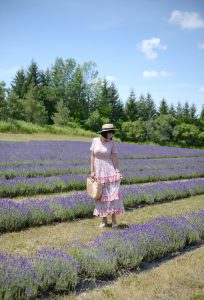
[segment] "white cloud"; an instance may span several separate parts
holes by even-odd
[[[204,92],[204,86],[201,86],[199,90],[200,92]]]
[[[146,71],[148,70],[145,71],[142,73],[143,77],[148,79],[149,78],[161,78],[173,76],[173,73],[168,72],[164,71]]]
[[[158,56],[156,51],[154,50],[166,50],[167,48],[167,46],[161,44],[160,39],[161,38],[153,38],[146,40],[142,40],[141,42],[137,44],[138,49],[144,53],[148,59],[154,59]]]
[[[169,23],[178,25],[182,28],[185,29],[189,29],[204,28],[204,21],[198,12],[183,12],[178,10],[174,10],[171,14],[170,18],[169,19]]]
[[[204,43],[198,43],[198,48],[203,49],[204,49]]]
[[[107,75],[106,78],[107,81],[117,81],[117,78],[113,76],[109,75]]]

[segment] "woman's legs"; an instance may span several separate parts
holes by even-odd
[[[112,214],[111,218],[112,216],[112,225],[116,225],[117,223],[116,218],[116,214]]]
[[[103,224],[107,224],[107,217],[103,217],[102,220],[102,222]]]
[[[101,228],[105,227],[107,224],[107,217],[103,217],[102,220],[101,224],[98,226]]]

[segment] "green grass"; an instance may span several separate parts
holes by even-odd
[[[109,228],[101,229],[98,227],[100,220],[99,218],[94,218],[90,219],[84,219],[71,222],[57,223],[53,225],[36,227],[19,232],[8,233],[0,235],[0,251],[4,251],[13,253],[30,254],[43,247],[54,247],[52,246],[60,247],[66,243],[77,239],[83,242],[88,242],[105,231],[112,230]],[[132,211],[127,211],[125,215],[119,218],[118,221],[125,224],[138,223],[144,223],[153,218],[159,215],[166,215],[173,216],[183,214],[192,211],[198,211],[204,207],[204,195],[200,195],[172,202],[160,204],[152,206],[147,206],[143,208]]]
[[[71,122],[69,126],[60,127],[62,126],[52,125],[39,125],[28,122],[17,120],[12,120],[7,122],[5,121],[0,121],[0,132],[21,133],[44,133],[63,134],[67,134],[74,135],[74,134],[78,135],[93,136],[94,134],[93,132],[80,128],[78,124],[72,123]]]

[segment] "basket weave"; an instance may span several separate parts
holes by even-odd
[[[102,184],[97,182],[96,180],[89,177],[88,179],[87,177],[87,181],[86,190],[88,195],[92,198],[96,200],[99,200],[101,197],[102,193],[102,189],[103,185]]]

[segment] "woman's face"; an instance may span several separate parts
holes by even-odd
[[[109,140],[112,140],[113,134],[112,132],[107,132],[107,138],[105,139]]]

